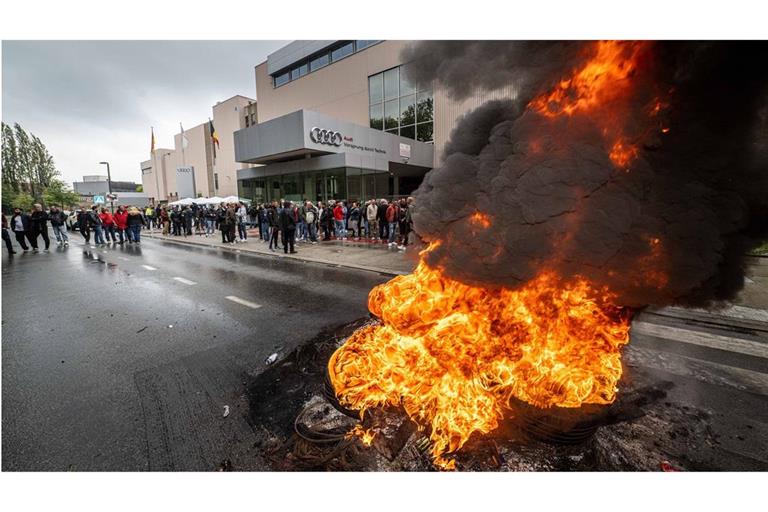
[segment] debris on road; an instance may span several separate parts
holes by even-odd
[[[224,406],[223,416],[224,418],[228,417],[228,416],[230,412],[230,407],[227,405]]]
[[[142,332],[148,328],[149,327],[145,326],[144,327],[137,331],[136,332],[137,334]]]
[[[266,357],[265,363],[266,365],[270,365],[274,363],[277,359],[278,355],[278,353],[272,353],[267,359]]]

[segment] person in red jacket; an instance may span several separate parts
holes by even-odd
[[[105,242],[109,242],[110,240],[114,243],[116,242],[115,229],[115,222],[113,216],[106,208],[102,208],[99,217],[102,221],[103,229],[105,233]]]
[[[336,237],[340,240],[346,239],[346,232],[344,224],[345,215],[344,214],[344,209],[340,200],[336,205],[333,210],[333,214],[335,225]]]
[[[388,225],[389,233],[388,246],[392,247],[397,245],[395,241],[396,237],[396,232],[399,219],[399,207],[394,199],[387,208],[386,213],[386,220]]]
[[[113,216],[113,218],[116,228],[118,234],[120,239],[119,244],[124,244],[124,237],[127,237],[129,242],[131,242],[131,238],[130,234],[127,230],[128,226],[127,225],[128,213],[122,205],[118,207],[118,209]]]

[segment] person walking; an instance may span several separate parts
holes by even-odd
[[[30,240],[34,251],[38,252],[37,239],[40,235],[43,238],[45,245],[44,251],[48,252],[50,244],[50,239],[48,233],[48,214],[43,208],[41,204],[34,204],[33,208],[30,215]]]
[[[128,210],[128,214],[127,225],[132,241],[137,244],[140,244],[140,234],[142,226],[146,225],[145,219],[137,207],[130,207]]]
[[[295,247],[295,236],[298,219],[298,212],[291,202],[287,201],[283,203],[283,208],[279,218],[280,228],[282,232],[284,253],[296,254]]]
[[[81,206],[77,218],[78,229],[83,237],[87,246],[90,242],[90,226],[89,213],[84,206]]]
[[[11,256],[17,253],[13,248],[10,236],[9,229],[9,223],[7,218],[3,212],[2,217],[2,238],[5,243],[7,249],[10,257]]]
[[[105,245],[103,233],[103,227],[101,219],[98,213],[98,206],[94,205],[91,210],[88,214],[89,225],[93,228],[95,244],[98,245]]]
[[[403,203],[404,205],[404,214],[401,209],[401,216],[404,220],[401,224],[401,234],[402,238],[401,243],[402,245],[397,248],[403,251],[407,249],[408,243],[409,235],[412,230],[413,222],[412,217],[414,198],[409,196]]]
[[[119,244],[124,244],[126,238],[130,244],[132,241],[127,222],[128,220],[128,214],[124,206],[120,205],[115,213],[114,212],[113,218],[115,225],[116,230],[119,237]]]
[[[104,234],[105,241],[108,242],[116,243],[117,241],[115,233],[115,223],[113,215],[104,206],[99,215],[99,217],[102,222],[102,227]]]
[[[69,246],[69,239],[66,226],[66,221],[67,217],[62,210],[61,210],[56,206],[52,206],[50,210],[49,217],[53,231],[57,241],[57,245]]]
[[[25,213],[19,207],[13,209],[14,211],[10,222],[11,228],[18,243],[22,248],[24,252],[29,251],[26,241],[29,238],[28,233],[30,228],[29,223],[30,225],[29,215]]]

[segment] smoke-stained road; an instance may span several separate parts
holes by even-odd
[[[140,246],[99,249],[83,246],[75,232],[73,245],[66,250],[53,247],[50,253],[19,254],[11,261],[3,254],[2,409],[2,470],[213,470],[226,458],[238,469],[247,469],[252,461],[252,432],[245,420],[247,407],[241,397],[246,373],[260,372],[267,357],[278,350],[283,355],[322,330],[366,315],[366,296],[371,287],[388,278],[377,274],[187,247],[145,239]],[[230,416],[223,418],[224,405],[230,405]]]

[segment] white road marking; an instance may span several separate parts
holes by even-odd
[[[120,256],[118,256],[118,259],[125,261],[130,261],[129,258]]]
[[[252,302],[238,297],[236,296],[226,296],[225,298],[229,300],[248,307],[255,309],[257,309],[261,307],[261,305]]]
[[[768,359],[768,345],[758,342],[693,330],[649,323],[642,321],[637,321],[632,324],[631,333],[644,334],[685,343],[744,354]]]
[[[189,285],[193,285],[197,284],[196,282],[180,277],[173,277],[173,279],[178,281],[184,284]]]
[[[157,270],[157,268],[147,265],[142,265],[142,267],[148,270],[152,271]]]

